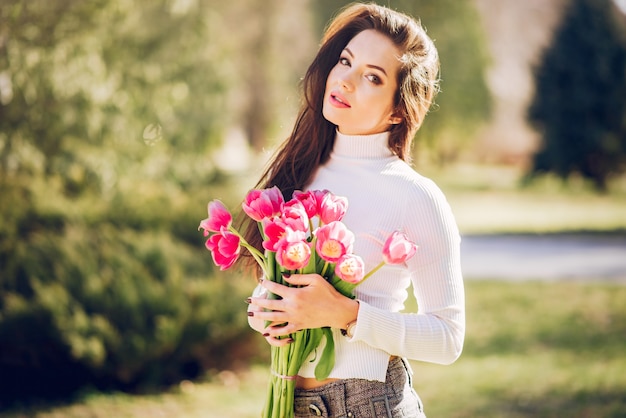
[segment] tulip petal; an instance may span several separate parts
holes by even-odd
[[[417,245],[409,240],[407,236],[399,231],[394,231],[386,241],[383,247],[383,258],[386,264],[399,264],[403,263],[412,257],[416,253]]]

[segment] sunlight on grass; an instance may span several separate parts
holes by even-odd
[[[258,418],[263,404],[267,379],[266,367],[256,366],[246,371],[235,373],[229,371],[213,374],[200,381],[195,382],[185,381],[163,393],[150,395],[132,395],[121,393],[93,393],[85,395],[81,400],[70,405],[39,408],[36,412],[10,413],[2,416],[15,418],[22,417],[53,418],[160,418],[197,418],[216,417]]]
[[[626,199],[612,196],[584,195],[567,197],[546,195],[533,192],[501,192],[481,191],[479,192],[449,192],[448,198],[456,217],[460,230],[466,233],[543,233],[573,231],[609,231],[626,229]]]
[[[566,283],[514,283],[469,282],[467,286],[467,336],[465,352],[459,361],[452,366],[443,368],[435,365],[415,363],[416,388],[434,417],[537,417],[611,417],[626,413],[626,360],[623,355],[626,338],[626,287],[620,286]]]
[[[520,169],[508,166],[493,166],[459,165],[441,170],[430,168],[425,169],[424,174],[435,180],[445,193],[452,207],[461,231],[465,233],[542,233],[572,231],[610,231],[626,229],[626,179],[622,178],[615,179],[611,184],[610,193],[600,194],[594,191],[589,184],[580,179],[571,179],[566,185],[560,180],[550,176],[541,177],[526,187],[520,187],[523,173]]]
[[[546,417],[601,418],[626,416],[626,358],[623,351],[626,346],[626,286],[607,284],[468,281],[467,286],[467,335],[464,353],[454,365],[446,366],[413,362],[414,386],[424,402],[428,416],[436,418]],[[28,417],[43,418],[103,418],[107,417],[136,418],[161,417],[166,418],[233,417],[238,418],[259,417],[264,400],[267,380],[267,368],[264,364],[241,372],[210,373],[198,382],[184,382],[161,394],[132,396],[125,394],[89,394],[71,405],[41,408],[29,408],[4,415],[8,418]]]

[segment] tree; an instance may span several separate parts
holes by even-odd
[[[626,45],[624,17],[610,0],[572,0],[565,12],[562,22],[556,31],[553,42],[545,51],[539,66],[535,69],[536,91],[528,112],[530,120],[543,136],[542,146],[534,156],[529,179],[541,173],[551,172],[566,180],[571,174],[576,173],[592,181],[598,190],[606,191],[608,179],[624,170],[626,161]]]
[[[215,355],[235,351],[232,341],[245,340],[247,326],[235,301],[241,299],[235,282],[211,278],[211,263],[196,227],[205,214],[206,200],[230,186],[208,153],[220,142],[222,132],[231,120],[225,109],[229,70],[221,63],[228,46],[215,40],[225,9],[202,2],[97,0],[92,2],[70,2],[62,0],[3,0],[0,10],[0,377],[0,408],[23,397],[63,394],[82,385],[128,388],[168,383],[229,361]]]

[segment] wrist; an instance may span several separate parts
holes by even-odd
[[[350,324],[355,324],[358,316],[359,304],[357,300],[347,298],[347,302],[344,309],[342,309],[336,320],[335,327],[341,329],[343,333],[346,330]]]

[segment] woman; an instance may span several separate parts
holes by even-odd
[[[278,186],[289,198],[294,190],[327,190],[348,198],[349,208],[343,221],[356,236],[354,252],[365,260],[367,272],[379,262],[383,242],[392,231],[401,230],[419,246],[416,255],[403,265],[385,266],[355,290],[356,299],[345,298],[319,275],[292,275],[286,279],[293,287],[287,287],[267,280],[263,280],[249,301],[250,325],[274,345],[288,344],[290,340],[278,338],[303,328],[332,327],[335,343],[335,366],[328,379],[319,382],[314,378],[315,358],[305,362],[296,379],[295,416],[424,417],[421,401],[411,386],[411,370],[407,359],[444,364],[453,363],[461,354],[465,326],[463,282],[460,267],[460,238],[453,216],[444,196],[433,182],[417,173],[409,166],[411,141],[422,123],[437,90],[438,54],[432,42],[417,22],[405,15],[377,5],[354,4],[345,9],[332,21],[323,38],[320,48],[303,81],[305,99],[292,133],[277,153],[258,184],[260,188]],[[401,313],[411,284],[420,309],[415,313]],[[260,247],[260,239],[255,225],[249,225],[247,239]],[[264,290],[283,297],[279,301],[264,298]]]

